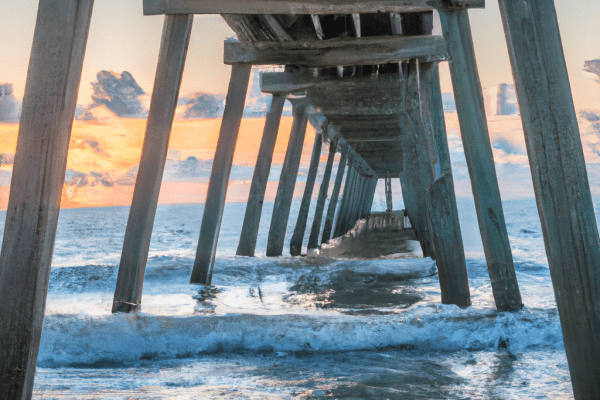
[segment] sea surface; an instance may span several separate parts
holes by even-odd
[[[36,399],[171,399],[232,398],[268,399],[289,398],[420,398],[427,399],[518,398],[572,398],[569,373],[534,199],[504,201],[508,230],[525,307],[517,313],[496,312],[471,198],[458,198],[473,305],[466,309],[441,303],[435,262],[418,254],[389,256],[374,260],[349,259],[345,260],[297,257],[266,258],[264,252],[272,202],[265,205],[256,258],[234,256],[246,204],[227,203],[211,287],[188,284],[204,205],[161,205],[158,209],[146,274],[141,313],[111,315],[110,310],[128,212],[128,207],[61,210],[34,392]],[[292,216],[299,208],[295,200]]]
[[[289,243],[301,199],[294,199],[283,258],[267,258],[265,252],[273,202],[265,202],[255,258],[235,256],[246,204],[226,203],[211,286],[189,284],[203,212],[203,204],[158,206],[145,279],[141,313],[114,315],[110,313],[129,207],[61,209],[33,398],[38,399],[284,399],[292,398],[387,399],[550,399],[573,397],[560,327],[529,170],[521,144],[495,153],[506,222],[524,307],[520,312],[496,312],[458,132],[449,131],[449,139],[473,306],[466,309],[441,303],[436,263],[419,252],[393,255],[372,260],[289,256]],[[600,164],[587,164],[593,195],[600,192]],[[385,197],[380,184],[372,210],[385,210]],[[398,182],[394,180],[394,210],[403,208]],[[0,231],[2,235],[6,212],[0,212]],[[299,182],[305,181],[306,164],[302,166]],[[593,197],[596,210],[600,205],[600,196]],[[232,179],[247,179],[233,171]]]

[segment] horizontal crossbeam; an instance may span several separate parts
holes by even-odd
[[[322,90],[330,87],[340,91],[359,89],[362,90],[367,90],[381,86],[388,88],[393,87],[400,87],[398,74],[393,74],[370,76],[348,76],[344,77],[332,76],[322,76],[316,77],[312,75],[312,70],[303,69],[292,72],[260,72],[260,89],[262,93],[279,94],[285,94],[302,92],[316,90]]]
[[[416,12],[423,12],[441,8],[485,8],[485,0],[143,0],[144,15],[173,14],[322,14],[349,14],[386,12],[393,13]]]
[[[362,175],[368,177],[373,177],[377,179],[380,178],[375,171],[371,167],[354,149],[341,135],[338,130],[330,124],[327,125],[327,129],[326,133],[329,139],[333,142],[337,142],[338,148],[343,153],[347,154],[348,160],[354,164],[358,172]]]
[[[342,65],[348,66],[357,65],[374,65],[398,62],[410,59],[418,59],[423,62],[444,61],[447,57],[443,38],[439,36],[423,35],[419,36],[386,36],[334,39],[322,41],[264,42],[225,42],[224,64],[249,63],[255,65],[295,65],[307,67],[326,67]]]

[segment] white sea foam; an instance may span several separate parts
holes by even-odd
[[[420,305],[405,313],[364,317],[339,315],[264,315],[246,314],[175,316],[158,316],[142,313],[127,315],[122,314],[102,316],[53,314],[46,317],[38,362],[43,366],[77,365],[109,363],[125,363],[143,359],[170,359],[193,356],[204,353],[249,351],[262,352],[340,352],[356,350],[373,350],[390,347],[423,351],[450,351],[495,349],[502,340],[512,351],[543,347],[562,349],[562,338],[557,313],[553,310],[525,310],[518,313],[497,313],[492,310],[462,310],[455,306]]]

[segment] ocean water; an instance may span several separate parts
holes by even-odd
[[[266,258],[264,252],[272,203],[266,204],[255,258],[235,257],[245,205],[233,202],[226,206],[212,286],[188,285],[203,209],[202,205],[159,205],[145,279],[142,312],[128,315],[110,313],[120,254],[129,208],[123,207],[61,210],[34,393],[36,399],[76,399],[319,398],[425,398],[429,399],[506,398],[572,398],[568,368],[534,199],[504,201],[509,235],[525,307],[517,313],[498,313],[495,309],[471,198],[458,198],[473,305],[466,309],[441,304],[435,263],[426,257],[395,255],[374,260],[349,259],[341,260],[301,257]],[[300,203],[294,200],[292,218]]]
[[[525,307],[517,313],[496,312],[479,233],[462,146],[456,129],[450,128],[449,140],[473,306],[466,309],[441,304],[436,262],[416,254],[387,256],[374,260],[289,257],[288,248],[301,198],[294,199],[283,258],[266,258],[265,250],[273,202],[265,202],[255,258],[235,256],[245,209],[244,203],[227,203],[221,228],[212,286],[189,284],[203,212],[203,204],[158,206],[145,279],[141,313],[114,315],[110,312],[129,207],[116,207],[61,210],[34,390],[35,399],[286,399],[290,398],[397,399],[550,399],[573,397],[560,326],[529,172],[523,145],[493,142],[505,215],[519,284]],[[587,164],[596,210],[600,204],[600,164]],[[378,188],[373,211],[385,210],[383,187]],[[394,209],[403,208],[398,181],[394,181]],[[304,182],[307,165],[302,166],[298,182]],[[0,236],[7,214],[0,212]],[[232,180],[247,179],[233,169]],[[592,143],[592,134],[582,137]]]

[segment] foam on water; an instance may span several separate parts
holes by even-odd
[[[457,135],[450,134],[459,212],[473,306],[466,309],[441,304],[439,284],[433,260],[396,256],[372,260],[346,260],[290,258],[288,250],[300,198],[294,199],[283,258],[264,257],[273,202],[264,205],[255,258],[235,257],[245,206],[241,203],[226,204],[212,286],[189,285],[204,205],[162,205],[158,207],[147,266],[141,312],[133,315],[112,315],[110,311],[129,209],[125,207],[61,210],[36,379],[35,395],[44,398],[176,398],[240,397],[259,398],[295,396],[312,389],[314,397],[402,397],[449,398],[572,397],[561,333],[535,201],[527,190],[530,178],[526,167],[503,164],[498,168],[500,182],[510,182],[517,173],[517,194],[503,203],[517,277],[526,308],[516,313],[496,313],[472,198],[464,196],[468,175]],[[379,187],[373,211],[380,211],[386,207],[383,191]]]

